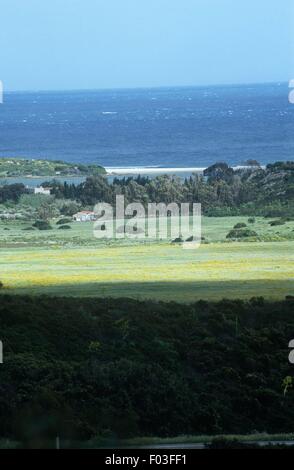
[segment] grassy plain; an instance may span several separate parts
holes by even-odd
[[[72,223],[72,230],[61,230],[52,222],[54,229],[49,231],[30,231],[24,230],[29,224],[22,222],[2,222],[0,226],[0,279],[4,285],[2,292],[27,293],[82,296],[126,296],[138,299],[151,298],[159,300],[172,300],[190,302],[198,299],[247,298],[254,296],[264,296],[271,299],[277,299],[294,294],[293,280],[294,276],[294,221],[281,226],[271,227],[268,219],[259,218],[252,227],[261,237],[262,241],[257,240],[237,242],[228,242],[225,237],[229,230],[238,222],[247,222],[247,218],[237,217],[225,218],[203,218],[203,233],[205,240],[198,250],[184,250],[180,245],[172,244],[168,241],[155,242],[147,241],[115,240],[98,240],[93,237],[93,225],[89,223]]]
[[[0,221],[0,249],[7,247],[25,246],[30,247],[36,246],[43,247],[55,245],[72,247],[77,246],[83,246],[116,245],[127,245],[135,242],[125,240],[121,241],[117,240],[110,240],[102,242],[93,236],[93,223],[89,222],[83,223],[71,223],[71,230],[60,230],[58,225],[56,225],[56,220],[51,223],[53,230],[48,231],[30,230],[32,223],[21,221],[9,221]],[[260,217],[256,218],[255,224],[248,224],[248,217],[202,217],[202,234],[205,238],[205,242],[209,243],[214,242],[227,242],[226,236],[236,223],[246,223],[250,229],[254,230],[262,241],[285,241],[294,240],[294,221],[287,222],[283,225],[271,227],[269,223],[273,220]],[[145,243],[150,244],[150,240]],[[144,243],[144,240],[139,243]]]

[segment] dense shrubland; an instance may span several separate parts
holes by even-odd
[[[209,434],[265,432],[292,432],[294,416],[294,392],[290,386],[285,388],[285,378],[292,375],[292,367],[288,361],[288,344],[294,333],[293,301],[269,303],[258,297],[248,302],[224,300],[218,303],[198,302],[192,305],[146,302],[124,299],[75,299],[36,297],[17,297],[2,295],[0,306],[0,328],[4,349],[4,363],[1,367],[0,393],[1,436],[27,443],[47,437],[87,439],[97,436],[117,436],[122,437],[146,435],[171,436],[183,434]]]

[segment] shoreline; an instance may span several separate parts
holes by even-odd
[[[178,168],[174,167],[170,167],[166,168],[162,167],[105,167],[106,173],[101,176],[113,178],[116,177],[123,177],[127,176],[132,177],[142,175],[155,177],[160,175],[179,176],[191,175],[196,173],[202,175],[208,167],[182,167]],[[68,175],[30,175],[0,176],[0,182],[5,180],[10,181],[12,180],[17,181],[22,180],[35,181],[54,180],[54,179],[63,181],[68,180],[82,180],[94,175],[74,175],[70,174]],[[246,166],[239,165],[232,167],[234,171],[260,168],[261,169],[265,169],[267,165],[261,165],[260,167]]]
[[[193,173],[197,173],[202,174],[209,167],[182,167],[178,168],[174,167],[163,168],[159,167],[105,167],[107,177],[108,176],[112,176],[135,175],[153,175],[172,174]],[[266,169],[266,165],[261,165],[260,167],[245,165],[232,166],[234,171],[256,168]]]

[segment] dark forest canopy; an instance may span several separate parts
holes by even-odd
[[[294,392],[288,383],[294,369],[288,360],[288,345],[294,334],[293,300],[269,303],[259,297],[249,301],[225,300],[217,303],[201,301],[190,305],[123,299],[96,299],[2,296],[0,306],[0,328],[4,349],[4,363],[1,367],[0,393],[1,437],[15,439],[29,446],[37,439],[56,437],[85,440],[95,437],[162,436],[265,432],[292,432],[294,416]]]

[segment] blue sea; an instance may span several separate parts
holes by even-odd
[[[107,167],[205,167],[217,161],[225,161],[236,166],[249,159],[256,159],[263,164],[280,160],[294,160],[294,105],[289,104],[288,97],[289,90],[286,84],[202,87],[93,91],[57,92],[17,92],[4,94],[4,102],[0,107],[0,156],[15,156],[32,158],[57,159],[73,162],[102,164]]]

